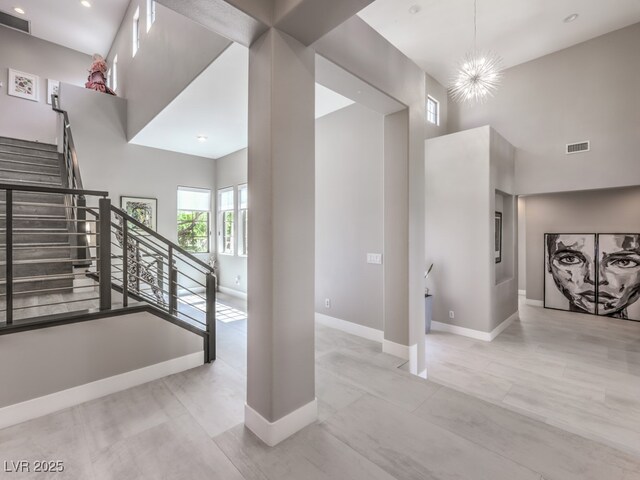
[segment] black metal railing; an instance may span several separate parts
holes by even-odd
[[[61,148],[63,172],[62,176],[63,186],[66,188],[76,190],[83,190],[83,185],[79,166],[77,153],[71,129],[68,113],[60,107],[59,95],[53,94],[51,98],[52,102],[52,107],[55,112],[59,113],[62,121],[62,141]],[[83,233],[87,231],[89,226],[86,222],[85,210],[81,207],[86,207],[86,197],[83,195],[77,195],[67,194],[65,197],[65,204],[69,207],[67,211],[70,227],[76,233]],[[73,243],[77,248],[74,249],[74,258],[77,260],[76,265],[89,265],[88,257],[89,253],[88,246],[85,235],[77,235],[72,238]]]
[[[215,316],[216,278],[211,267],[180,247],[112,205],[107,192],[35,186],[0,184],[0,219],[5,219],[0,225],[0,299],[4,300],[0,310],[0,333],[27,324],[43,327],[48,322],[57,323],[64,316],[81,313],[86,315],[101,314],[109,310],[145,307],[153,313],[203,337],[206,363],[215,360]],[[79,267],[73,252],[78,249],[86,249],[85,265]],[[92,199],[91,206],[79,204],[76,199],[81,196]],[[71,222],[85,224],[85,231],[68,227]],[[85,242],[71,242],[77,236],[85,236]],[[64,197],[70,197],[72,202],[66,202]],[[58,219],[51,225],[46,222]]]

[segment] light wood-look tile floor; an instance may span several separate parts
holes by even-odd
[[[520,320],[515,322],[491,343],[435,331],[426,336],[427,366],[429,379],[550,424],[640,455],[640,322],[571,313],[520,304]]]
[[[218,361],[0,431],[0,467],[3,460],[64,460],[66,469],[63,474],[28,476],[0,472],[0,478],[108,479],[263,480],[406,480],[410,479],[485,480],[640,480],[640,457],[582,437],[432,381],[416,378],[398,368],[401,360],[382,353],[379,344],[323,327],[316,328],[316,381],[320,420],[273,448],[268,448],[242,425],[246,375],[246,321],[218,324]],[[516,332],[508,332],[503,344],[517,352],[518,340],[506,341]],[[447,368],[458,370],[453,362]]]

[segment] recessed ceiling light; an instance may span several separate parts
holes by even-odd
[[[81,0],[81,2],[80,2],[82,6],[89,8],[91,7],[91,3],[87,0]]]
[[[23,15],[24,15],[26,11],[19,7],[14,7],[13,10],[17,13]]]
[[[208,137],[204,135],[198,135],[197,138],[198,141],[202,143],[206,142],[208,139]]]
[[[416,4],[417,5],[412,5],[409,9],[409,13],[413,15],[418,13],[421,11],[421,7],[420,6]]]
[[[575,13],[564,18],[564,23],[570,23],[574,21],[578,18],[579,14]]]

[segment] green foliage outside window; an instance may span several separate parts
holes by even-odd
[[[209,212],[203,211],[178,211],[178,244],[187,251],[195,253],[209,253]]]

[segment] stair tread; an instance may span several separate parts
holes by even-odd
[[[22,139],[0,136],[0,143],[13,146],[21,146],[21,144],[25,144],[25,148],[29,148],[31,147],[35,148],[44,147],[48,147],[51,149],[57,149],[57,145],[48,143]],[[21,142],[19,143],[11,143],[13,142]]]
[[[21,160],[2,158],[0,158],[0,163],[8,163],[20,165],[28,165],[40,167],[44,168],[57,169],[59,170],[60,166],[58,162],[45,163],[39,162],[32,162]]]

